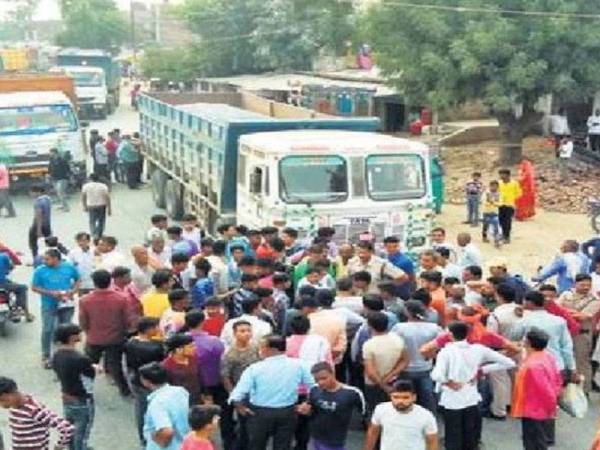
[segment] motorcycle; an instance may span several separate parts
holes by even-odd
[[[8,333],[8,322],[12,322],[16,323],[20,322],[22,317],[24,317],[24,312],[17,306],[15,294],[7,290],[0,288],[0,336],[6,337]]]
[[[591,219],[591,227],[596,233],[600,234],[600,199],[589,199],[587,204],[588,208],[588,214]]]

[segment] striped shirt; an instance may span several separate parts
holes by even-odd
[[[66,447],[70,441],[74,431],[73,425],[65,419],[61,418],[42,404],[30,397],[27,397],[25,403],[21,406],[17,408],[11,408],[9,411],[9,424],[12,435],[13,450],[48,450],[50,441],[50,428],[55,428],[59,434],[59,439],[57,444]]]

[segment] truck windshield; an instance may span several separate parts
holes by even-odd
[[[83,87],[98,87],[103,85],[103,74],[96,72],[70,72],[68,75],[74,78],[76,86]]]
[[[411,154],[406,155],[374,155],[366,157],[366,167],[367,187],[369,195],[373,200],[381,201],[403,199],[413,199],[422,197],[426,194],[425,173],[423,160],[419,155]]]
[[[77,128],[77,122],[72,109],[69,105],[57,105],[53,106],[41,106],[6,108],[0,108],[0,135],[33,134],[60,131],[75,131]]]
[[[346,200],[348,196],[348,185],[346,161],[338,156],[290,156],[282,159],[280,163],[280,197],[287,203],[327,203],[340,202]]]

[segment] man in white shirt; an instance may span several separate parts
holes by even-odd
[[[260,299],[257,296],[243,300],[242,307],[243,314],[236,318],[228,320],[224,326],[220,337],[226,347],[232,346],[234,342],[233,325],[239,321],[246,321],[251,324],[252,332],[252,341],[253,345],[259,345],[262,338],[272,333],[271,325],[258,317],[261,313]]]
[[[571,134],[567,116],[564,108],[560,108],[558,111],[558,114],[551,117],[551,132],[555,139],[555,149],[558,157],[558,150],[560,143],[564,137]]]
[[[229,290],[229,267],[227,263],[225,255],[227,244],[225,241],[222,240],[213,242],[213,253],[205,259],[211,264],[211,276],[214,280],[216,293],[221,295],[227,293]]]
[[[76,234],[75,238],[77,246],[70,250],[67,256],[67,260],[74,266],[75,266],[80,276],[79,294],[83,295],[88,293],[95,288],[91,276],[94,269],[94,250],[90,247],[91,238],[89,234],[84,232],[81,232]]]
[[[161,266],[161,268],[170,269],[171,267],[171,259],[172,253],[170,247],[167,246],[164,238],[157,235],[152,238],[150,246],[148,250],[148,256]]]
[[[558,152],[558,156],[560,173],[562,181],[566,180],[568,176],[569,167],[574,148],[573,142],[570,136],[566,136],[561,140]]]
[[[111,200],[108,188],[104,183],[99,182],[99,178],[97,174],[93,173],[89,176],[89,180],[82,188],[82,202],[84,211],[88,212],[89,218],[90,234],[95,238],[101,237],[104,232],[106,217],[111,215]]]
[[[379,404],[374,411],[364,445],[364,450],[375,450],[378,441],[381,436],[381,450],[438,450],[438,431],[436,419],[431,412],[415,403],[416,397],[414,386],[410,380],[400,380],[393,386],[389,395],[391,401]]]
[[[479,373],[486,374],[499,370],[507,370],[515,367],[515,362],[509,358],[480,344],[469,344],[466,340],[469,328],[465,322],[454,322],[448,327],[454,341],[444,347],[438,354],[436,363],[431,373],[431,378],[436,384],[436,391],[441,392],[439,405],[444,408],[445,436],[446,449],[477,450],[481,438],[481,414],[478,405],[482,398],[477,388]]]
[[[136,245],[131,248],[131,254],[133,258],[133,262],[131,266],[131,279],[140,297],[152,287],[152,276],[160,266],[156,264],[152,265],[149,256],[147,248],[140,245]]]
[[[450,250],[446,247],[440,247],[436,250],[439,256],[438,261],[438,265],[441,270],[442,275],[443,279],[450,278],[456,278],[460,280],[462,279],[462,269],[456,264],[450,262]]]
[[[481,253],[479,249],[472,243],[472,239],[470,233],[459,233],[457,237],[457,241],[459,248],[459,254],[458,265],[463,269],[470,266],[476,266],[483,267],[483,258]]]
[[[594,112],[594,114],[589,117],[587,121],[588,133],[590,143],[592,150],[596,152],[600,151],[600,109],[597,108]]]
[[[117,239],[112,236],[104,236],[99,239],[96,249],[96,254],[94,270],[104,269],[112,273],[115,268],[121,266],[128,267],[129,265],[125,256],[116,248],[118,243]]]

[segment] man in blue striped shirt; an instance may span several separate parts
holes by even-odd
[[[276,335],[269,335],[264,338],[260,346],[260,353],[262,360],[249,366],[243,373],[238,383],[230,395],[229,402],[234,404],[238,413],[248,417],[248,423],[250,439],[250,450],[266,450],[269,439],[273,438],[273,450],[290,450],[296,422],[296,404],[298,400],[298,386],[303,385],[314,385],[314,380],[309,368],[304,365],[298,359],[289,358],[285,355],[286,341],[284,337]]]

